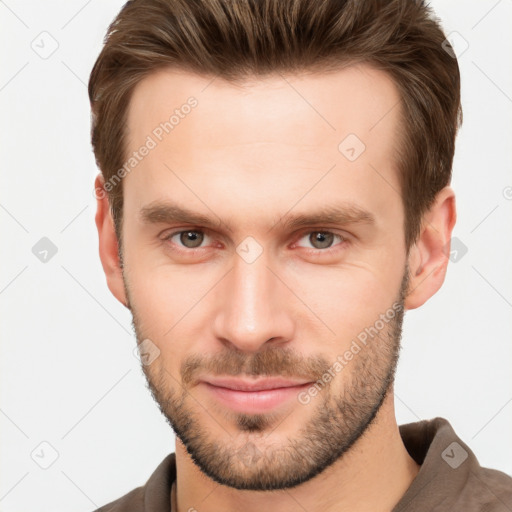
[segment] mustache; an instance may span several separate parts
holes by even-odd
[[[186,358],[181,365],[181,372],[183,385],[196,384],[204,374],[219,376],[249,376],[286,377],[316,381],[331,367],[324,356],[302,356],[292,349],[278,349],[272,348],[253,354],[249,354],[239,351],[232,350],[208,357],[201,355],[196,355]]]

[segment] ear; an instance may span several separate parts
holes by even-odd
[[[448,185],[438,193],[434,204],[424,216],[419,238],[411,248],[408,259],[410,274],[408,290],[404,305],[406,310],[414,309],[422,305],[439,290],[444,281],[449,260],[451,235],[456,219],[455,193]]]
[[[97,200],[97,210],[95,220],[99,237],[99,254],[109,289],[112,293],[124,306],[128,307],[128,303],[125,291],[120,259],[119,260],[118,242],[111,213],[107,192],[102,174],[98,174],[95,180],[95,196]]]

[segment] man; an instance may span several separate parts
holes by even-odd
[[[404,312],[422,305],[443,286],[456,211],[454,191],[449,186],[456,133],[461,121],[459,69],[438,23],[423,2],[407,0],[381,1],[237,0],[135,0],[127,3],[111,26],[104,47],[92,71],[89,90],[93,114],[92,142],[101,173],[95,181],[101,259],[110,291],[131,311],[143,368],[152,394],[177,436],[175,454],[168,455],[145,484],[100,510],[108,511],[343,511],[512,510],[512,478],[501,472],[480,467],[473,453],[442,417],[398,427],[395,416],[393,386]]]

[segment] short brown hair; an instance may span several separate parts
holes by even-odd
[[[133,89],[143,78],[162,68],[181,69],[204,75],[218,76],[232,82],[273,73],[311,72],[335,70],[352,63],[366,63],[389,74],[400,92],[401,131],[396,165],[399,176],[405,219],[404,231],[407,250],[418,239],[423,215],[431,207],[438,192],[450,183],[456,133],[462,122],[462,109],[460,103],[460,75],[457,61],[436,17],[422,0],[131,0],[127,2],[109,28],[104,45],[90,76],[89,95],[92,111],[92,143],[97,163],[107,182],[122,167],[126,157],[124,134],[129,103]],[[122,184],[109,191],[109,200],[119,241],[121,237],[123,199]]]

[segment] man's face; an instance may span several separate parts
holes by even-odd
[[[124,282],[138,340],[156,358],[143,367],[155,399],[199,468],[216,481],[240,489],[276,489],[294,486],[318,474],[352,446],[372,421],[391,387],[398,354],[407,274],[403,211],[395,159],[399,121],[399,94],[387,74],[359,65],[330,74],[253,79],[242,87],[182,72],[164,71],[150,76],[137,86],[129,107],[127,142],[129,155],[144,145],[150,148],[124,180],[123,244]],[[281,377],[281,391],[250,391],[226,389],[241,384],[260,383],[269,377]],[[185,220],[177,209],[187,210],[203,219]],[[178,108],[172,129],[161,127]],[[192,95],[198,103],[191,108],[181,108]]]

